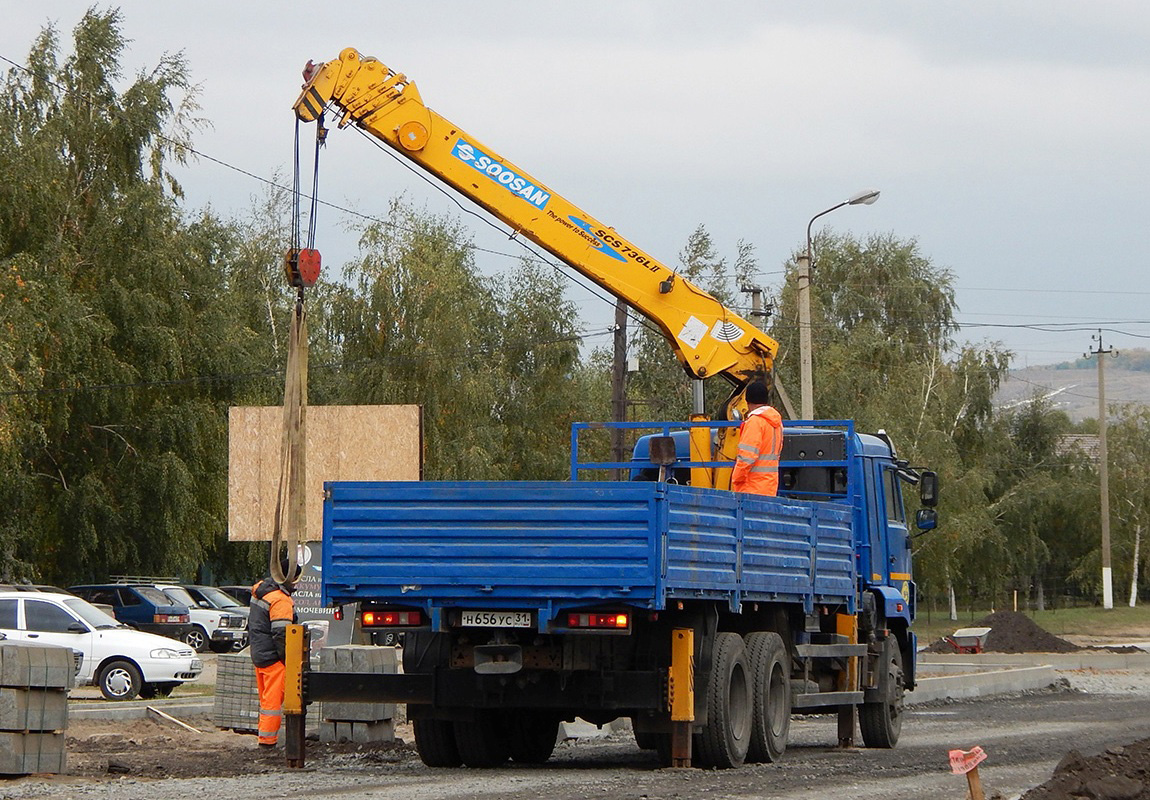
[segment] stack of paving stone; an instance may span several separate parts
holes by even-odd
[[[254,668],[248,650],[241,653],[227,653],[218,655],[213,714],[213,723],[219,728],[232,730],[238,733],[255,734],[258,728],[259,700]],[[306,732],[317,733],[324,704],[314,703],[308,706]]]
[[[63,773],[66,767],[65,730],[67,723],[67,692],[73,685],[75,663],[72,650],[64,647],[23,642],[0,641],[0,775],[24,775],[36,773]]]
[[[396,706],[391,703],[351,702],[326,702],[316,718],[323,720],[319,726],[320,741],[364,743],[394,741]],[[316,670],[326,672],[355,673],[395,673],[397,664],[396,648],[366,645],[341,645],[318,650]]]
[[[246,651],[242,653],[226,653],[218,655],[213,714],[213,721],[217,727],[243,733],[257,733],[259,702],[254,670],[250,655]]]

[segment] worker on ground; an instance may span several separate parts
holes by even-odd
[[[783,434],[781,415],[769,403],[769,393],[765,384],[756,380],[748,385],[744,395],[747,405],[747,414],[741,426],[738,452],[731,479],[731,488],[735,491],[770,496],[777,496],[779,460],[782,448]]]
[[[281,573],[290,577],[286,582],[276,583],[270,575],[252,587],[249,621],[249,643],[254,666],[259,697],[258,739],[260,747],[275,748],[282,719],[282,709],[285,692],[286,629],[295,622],[294,603],[291,596],[294,591],[297,575],[293,575],[287,559],[282,559]]]

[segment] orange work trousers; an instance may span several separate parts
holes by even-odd
[[[282,720],[282,709],[285,692],[285,664],[281,661],[266,667],[255,667],[260,708],[258,723],[258,739],[260,744],[276,744]]]

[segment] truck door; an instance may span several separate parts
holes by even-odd
[[[884,518],[885,542],[885,575],[891,585],[897,588],[909,605],[911,601],[911,574],[909,540],[909,534],[901,492],[901,482],[893,465],[883,463],[881,476],[882,488],[882,513]]]

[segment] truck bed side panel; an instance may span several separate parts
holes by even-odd
[[[384,599],[416,605],[447,604],[480,599],[494,607],[536,606],[539,601],[627,602],[650,607],[661,571],[654,523],[657,518],[656,484],[523,482],[339,482],[326,485],[330,495],[325,505],[324,602]]]
[[[544,624],[560,609],[577,605],[623,603],[641,608],[662,609],[672,599],[719,599],[736,612],[744,601],[781,601],[811,606],[816,600],[852,604],[856,581],[849,512],[834,505],[742,495],[729,492],[647,482],[401,482],[367,483],[329,482],[325,506],[324,603],[373,599],[429,609],[456,606],[535,609]]]

